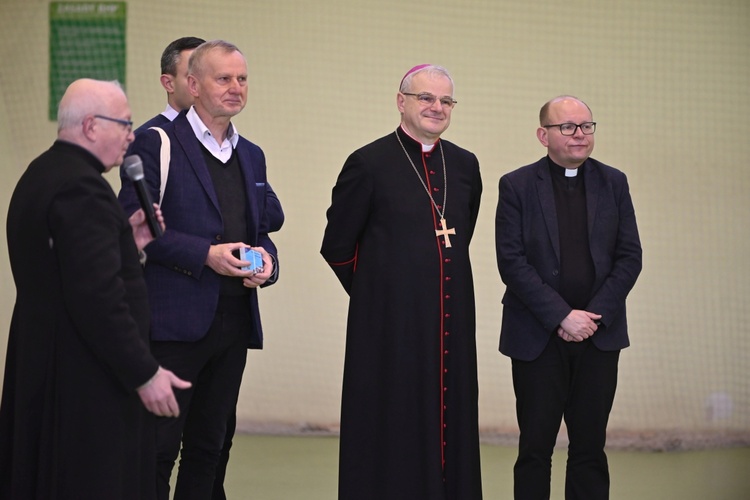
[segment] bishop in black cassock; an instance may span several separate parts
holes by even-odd
[[[334,188],[321,252],[350,296],[342,399],[339,486],[339,500],[480,500],[481,488],[478,432],[478,394],[475,333],[475,311],[469,247],[479,208],[482,185],[476,155],[438,137],[430,144],[425,144],[423,131],[447,110],[443,97],[452,95],[452,81],[428,68],[402,84],[399,101],[403,121],[398,130],[354,152],[347,160]],[[423,96],[408,102],[406,90],[433,92],[433,102],[428,108]],[[442,92],[433,85],[449,81],[450,87]],[[436,129],[446,129],[444,121]]]

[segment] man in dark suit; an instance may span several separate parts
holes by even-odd
[[[622,172],[591,158],[596,127],[590,108],[576,97],[562,96],[547,102],[541,109],[537,137],[549,154],[540,160],[501,177],[496,220],[496,246],[499,271],[505,286],[500,351],[511,358],[520,436],[518,457],[514,468],[515,498],[525,500],[550,498],[551,457],[562,418],[565,422],[570,442],[566,475],[566,499],[596,500],[609,498],[609,474],[605,451],[606,429],[616,390],[619,351],[629,345],[625,305],[626,298],[642,269],[642,251],[627,180]]]
[[[148,246],[149,259],[145,270],[153,316],[151,346],[156,357],[177,374],[193,382],[194,388],[177,396],[183,416],[175,421],[160,420],[158,428],[158,484],[160,498],[168,499],[171,470],[179,453],[180,463],[174,498],[210,498],[228,420],[235,408],[248,348],[261,348],[263,340],[256,287],[276,282],[278,269],[275,246],[268,236],[269,224],[265,158],[261,149],[239,135],[231,119],[245,107],[247,96],[247,63],[237,47],[224,41],[211,41],[199,46],[190,58],[188,84],[195,105],[162,128],[170,139],[171,149],[169,175],[161,206],[165,218],[169,223],[163,236]],[[158,199],[160,180],[160,136],[152,132],[137,135],[130,152],[142,157],[146,179],[154,199]],[[233,255],[242,247],[251,247],[262,254],[263,267],[255,270],[242,270],[249,263]],[[138,203],[132,184],[124,177],[120,198],[127,212],[134,211]]]
[[[116,83],[82,79],[71,83],[61,100],[58,112],[58,139],[51,148],[31,163],[19,181],[10,202],[7,223],[8,250],[17,293],[9,337],[0,418],[0,499],[60,498],[102,498],[122,500],[155,498],[154,423],[144,408],[159,416],[177,416],[180,412],[171,387],[186,388],[190,385],[161,367],[148,350],[149,313],[139,251],[151,238],[142,209],[127,219],[103,173],[122,163],[126,147],[133,139],[130,110],[123,90]]]
[[[160,127],[170,122],[176,118],[180,111],[187,109],[193,104],[193,98],[188,89],[187,80],[189,58],[195,48],[206,41],[200,38],[190,36],[180,38],[170,43],[164,50],[161,57],[161,73],[160,82],[167,94],[167,105],[165,110],[143,124],[134,131],[136,135],[152,127]]]

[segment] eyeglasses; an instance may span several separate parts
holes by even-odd
[[[547,125],[543,125],[543,128],[559,127],[560,133],[565,136],[573,136],[578,128],[580,128],[582,133],[586,135],[591,135],[595,133],[596,127],[596,122],[585,122],[580,124],[568,123]]]
[[[101,115],[94,115],[94,117],[117,123],[125,127],[129,133],[132,131],[133,122],[129,120],[119,119],[105,116]]]
[[[438,99],[442,107],[451,108],[458,102],[452,98],[453,97],[445,96],[439,98],[431,93],[424,92],[416,94],[414,93],[400,92],[404,95],[411,96],[415,96],[420,105],[427,106],[432,106]]]

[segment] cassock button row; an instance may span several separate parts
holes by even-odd
[[[435,171],[434,170],[430,170],[429,173],[431,175],[435,175]]]
[[[443,316],[445,316],[445,318],[450,318],[450,313],[447,313]]]
[[[450,263],[451,261],[451,259],[449,258],[445,258],[444,261],[446,263]]]
[[[435,187],[433,187],[433,191],[435,192],[439,192],[439,188]]]
[[[448,300],[452,297],[449,295],[445,295],[445,299]]]
[[[445,279],[446,281],[450,281],[451,279],[451,277],[450,276],[446,276]]]

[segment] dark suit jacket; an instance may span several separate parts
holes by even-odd
[[[498,266],[501,277],[507,288],[502,300],[503,309],[500,352],[516,359],[533,360],[540,354],[561,322],[573,309],[558,294],[560,261],[559,236],[551,174],[547,157],[502,176],[499,183],[499,199],[496,216],[496,246]],[[584,177],[588,218],[589,245],[595,269],[595,278],[591,300],[585,310],[602,315],[601,324],[591,341],[601,350],[617,350],[629,346],[626,317],[626,297],[634,285],[642,267],[642,254],[634,210],[626,177],[621,171],[590,158],[581,167]]]
[[[280,230],[284,222],[285,218],[281,204],[276,194],[269,183],[267,183],[267,205],[266,209],[268,218],[269,233]],[[153,127],[162,127],[171,122],[168,118],[162,114],[158,114],[143,124],[133,132],[136,136]]]
[[[160,113],[149,120],[137,128],[134,132],[136,136],[152,127],[161,127],[171,122],[167,117]]]
[[[163,236],[147,246],[148,259],[145,271],[152,314],[151,340],[195,341],[205,336],[214,317],[219,297],[220,276],[204,264],[211,244],[231,243],[223,240],[224,229],[219,205],[201,147],[183,110],[175,120],[162,126],[171,141],[171,159],[168,180],[161,207],[167,228]],[[236,148],[247,194],[247,244],[263,247],[275,258],[276,270],[274,277],[266,283],[271,285],[277,277],[278,263],[275,246],[268,236],[269,225],[265,158],[262,149],[241,137]],[[160,136],[154,130],[137,135],[128,154],[138,154],[142,159],[145,177],[153,199],[158,200],[160,177],[159,153],[161,144]],[[263,337],[256,289],[251,289],[248,298],[248,306],[251,310],[253,326],[249,336],[249,348],[262,348]],[[132,184],[121,171],[122,188],[118,196],[128,215],[140,207]]]

